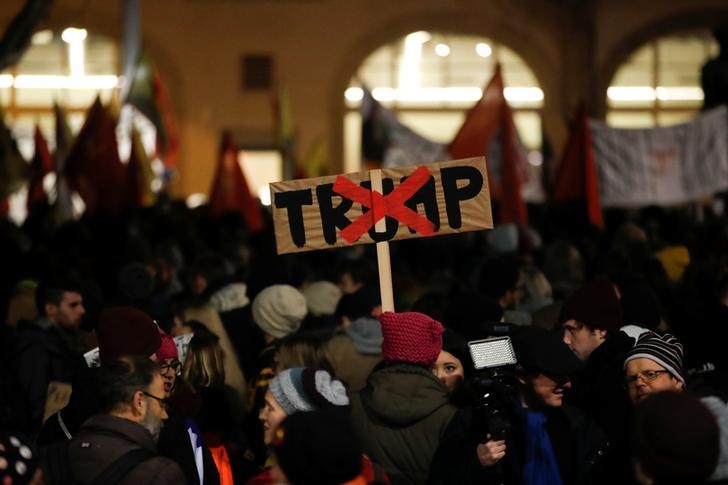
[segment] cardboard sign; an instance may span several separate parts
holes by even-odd
[[[402,167],[382,170],[383,195],[372,191],[368,173],[361,173],[286,181],[270,184],[275,233],[278,254],[298,252],[349,245],[474,231],[493,227],[485,159],[481,157],[429,164],[418,167]],[[376,232],[374,225],[383,218],[386,222],[386,232]]]

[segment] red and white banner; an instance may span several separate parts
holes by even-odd
[[[602,122],[590,120],[593,151],[597,166],[602,207],[637,207],[649,205],[672,205],[695,201],[718,192],[728,189],[728,107],[719,107],[698,116],[691,122],[673,126],[650,129],[623,129],[611,128]]]

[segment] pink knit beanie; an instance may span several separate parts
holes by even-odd
[[[429,366],[434,364],[442,348],[442,336],[444,329],[441,323],[422,313],[412,312],[395,313],[391,312],[385,312],[379,316],[383,335],[382,356],[385,361],[407,362]]]
[[[177,348],[174,341],[172,337],[165,333],[160,329],[159,331],[161,340],[161,344],[159,348],[156,353],[158,361],[162,361],[166,359],[179,359]]]

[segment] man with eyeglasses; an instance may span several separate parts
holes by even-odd
[[[651,332],[647,332],[641,336],[625,360],[624,366],[625,372],[625,381],[630,399],[635,406],[651,395],[664,392],[684,392],[687,388],[683,366],[683,345],[675,336],[666,333],[661,335]],[[722,443],[718,465],[710,479],[715,481],[728,479],[728,450],[725,446],[728,442],[728,409],[725,402],[715,396],[707,396],[700,399],[702,403],[713,415],[719,426]]]
[[[647,332],[641,336],[637,343],[628,354],[624,364],[625,372],[625,380],[629,397],[633,403],[637,403],[651,394],[666,391],[681,391],[685,389],[685,380],[682,367],[683,355],[683,346],[677,338],[670,334],[659,335],[652,332]]]
[[[178,464],[168,458],[157,455],[157,443],[163,422],[167,418],[164,385],[158,366],[149,359],[138,356],[127,356],[103,365],[99,372],[99,394],[103,412],[88,419],[70,442],[68,452],[71,473],[76,481],[82,483],[155,484],[186,484],[184,475]]]

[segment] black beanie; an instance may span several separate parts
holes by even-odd
[[[615,289],[610,281],[605,276],[600,276],[577,290],[566,300],[561,310],[560,323],[573,319],[592,330],[601,329],[610,332],[617,332],[623,323],[622,308]]]
[[[338,485],[352,480],[360,474],[362,469],[362,450],[348,415],[329,411],[296,412],[286,418],[275,431],[272,446],[276,461],[292,485]]]
[[[661,392],[647,397],[635,407],[634,448],[635,457],[646,474],[661,484],[675,484],[702,483],[710,477],[718,462],[720,447],[720,433],[715,417],[697,398],[682,392]]]

